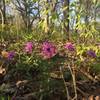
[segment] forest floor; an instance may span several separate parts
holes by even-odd
[[[60,84],[61,85],[57,84],[62,82],[62,80],[61,79],[53,78],[51,78],[52,82],[55,82],[55,85],[51,88],[53,88],[52,91],[48,92],[50,93],[44,97],[41,96],[36,93],[41,92],[40,90],[40,86],[38,78],[34,77],[33,81],[27,80],[24,78],[23,79],[24,75],[23,73],[23,75],[19,72],[17,73],[10,74],[8,73],[9,74],[0,73],[0,95],[2,98],[2,94],[4,96],[8,96],[8,95],[12,97],[12,99],[10,100],[67,100],[65,91],[63,90],[66,88],[62,88],[62,85]],[[80,81],[76,81],[77,91],[78,96],[78,100],[100,100],[100,81],[94,82],[93,82],[89,80],[82,81],[82,80]],[[66,81],[66,84],[69,90],[70,100],[75,100],[71,98],[75,97],[74,96],[74,92],[73,89],[72,82],[68,81],[67,83]],[[37,97],[41,97],[43,99],[41,99]],[[2,99],[4,100],[8,100],[9,99]],[[3,100],[1,99],[0,99],[1,100]]]

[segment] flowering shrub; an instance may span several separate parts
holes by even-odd
[[[41,47],[37,48],[37,46],[38,45],[34,45],[34,49],[35,47],[36,49],[33,50],[33,42],[31,41],[29,42],[27,42],[24,47],[24,52],[28,53],[28,54],[32,54],[33,52],[37,51],[34,55],[33,53],[33,57],[35,55],[36,57],[36,55],[40,56],[36,53],[42,53],[43,58],[48,59],[52,58],[53,57],[58,53],[61,54],[65,52],[67,48],[68,51],[76,51],[73,56],[77,56],[78,60],[80,59],[81,60],[80,56],[78,55],[81,55],[82,56],[85,51],[87,53],[85,54],[89,57],[96,58],[97,57],[96,53],[94,49],[92,51],[92,47],[89,51],[89,49],[82,49],[82,53],[78,48],[73,45],[76,45],[70,42],[65,43],[64,46],[65,47],[58,47],[53,44],[53,42],[46,41],[42,43],[42,45],[38,43],[37,44]],[[11,60],[15,57],[15,53],[14,50],[10,51],[6,52],[8,51],[3,50],[1,53],[1,55],[3,58],[7,58],[7,59]],[[71,53],[67,52],[67,55],[72,54],[74,53],[69,52]],[[58,49],[62,49],[64,51],[59,51]],[[23,55],[23,51],[19,51],[22,52],[22,56]],[[41,52],[39,49],[39,48],[41,48]],[[32,56],[30,56],[32,55],[28,56],[32,58]]]
[[[19,69],[23,71],[24,69],[27,74],[28,71],[30,75],[30,70],[37,70],[35,69],[41,70],[39,71],[43,73],[45,71],[47,74],[48,70],[48,69],[53,68],[55,69],[56,67],[59,68],[59,66],[66,66],[70,64],[70,66],[76,66],[77,69],[80,66],[89,66],[94,63],[99,56],[99,50],[95,49],[95,47],[91,47],[82,45],[81,44],[77,46],[76,44],[69,42],[65,43],[61,43],[60,41],[60,45],[58,42],[58,44],[51,41],[46,41],[41,43],[39,42],[34,42],[34,50],[33,47],[33,42],[32,40],[30,41],[25,43],[25,45],[18,43],[20,44],[15,44],[15,47],[11,48],[11,50],[10,51],[9,47],[7,51],[3,50],[1,52],[1,60],[3,57],[5,61],[7,61],[10,66],[14,66]],[[23,49],[24,47],[24,51]],[[42,54],[42,58],[41,56]],[[19,48],[16,48],[17,47]]]

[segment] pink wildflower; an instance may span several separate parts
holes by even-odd
[[[56,48],[52,43],[45,41],[47,42],[43,42],[42,47],[42,53],[45,58],[50,58],[56,55]]]
[[[31,42],[27,42],[25,45],[25,49],[24,47],[25,52],[26,52],[30,54],[32,53],[33,47],[33,43]]]
[[[66,42],[65,48],[69,50],[70,51],[74,51],[75,49],[74,45],[72,43],[68,42],[67,44]]]

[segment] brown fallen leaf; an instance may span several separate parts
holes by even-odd
[[[29,80],[24,80],[22,81],[18,81],[16,84],[17,88],[18,87],[22,85],[27,83],[28,81]]]
[[[6,69],[1,67],[0,68],[0,73],[1,75],[5,75],[6,73]]]
[[[94,100],[93,97],[95,96],[91,95],[88,99],[89,100]]]
[[[96,100],[100,100],[100,96],[96,96],[95,99]]]

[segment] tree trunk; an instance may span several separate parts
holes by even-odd
[[[4,24],[4,18],[3,13],[1,8],[0,10],[1,20],[2,30],[3,32]]]
[[[45,20],[46,22],[45,33],[49,34],[49,14],[47,12]],[[48,9],[49,4],[49,0],[47,0],[46,3],[46,11],[48,11],[49,7]]]
[[[69,5],[70,1],[68,0],[64,0],[64,8],[67,7],[66,11],[65,9],[63,13],[64,17],[64,21],[63,19],[64,23],[63,21],[64,27],[64,33],[66,33],[66,36],[69,41],[70,39],[69,26]]]
[[[2,9],[3,12],[4,24],[6,23],[6,11],[5,0],[3,0],[3,11]]]

